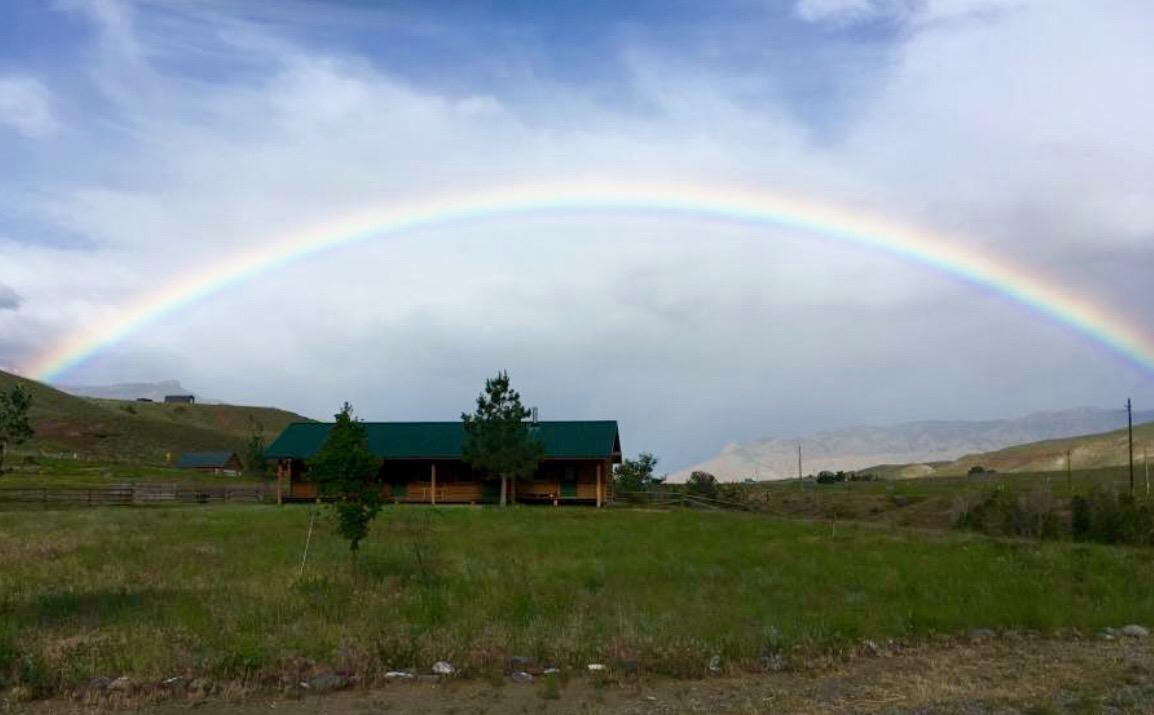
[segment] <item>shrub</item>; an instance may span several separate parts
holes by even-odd
[[[955,522],[958,527],[993,535],[1042,538],[1061,538],[1066,530],[1056,502],[1048,492],[1037,490],[1021,495],[1014,495],[999,487],[985,491],[977,499],[963,505]]]
[[[719,489],[716,477],[710,473],[702,471],[693,471],[686,484],[688,494],[698,496],[714,499],[718,497]]]
[[[1154,515],[1147,505],[1139,505],[1132,495],[1120,495],[1112,490],[1095,488],[1085,497],[1075,497],[1072,507],[1072,533],[1077,539],[1112,544],[1154,545]]]

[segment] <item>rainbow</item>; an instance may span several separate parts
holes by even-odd
[[[715,219],[795,229],[872,249],[961,278],[1024,305],[1110,349],[1148,373],[1154,373],[1154,336],[1059,284],[1046,281],[1027,270],[938,235],[832,207],[747,189],[702,186],[589,181],[523,186],[379,207],[305,230],[216,261],[204,269],[172,280],[159,290],[141,296],[109,323],[85,328],[68,335],[31,360],[22,370],[27,375],[48,382],[59,378],[95,354],[127,338],[144,327],[221,290],[332,248],[355,242],[421,228],[526,214],[620,212],[670,215],[693,219]]]

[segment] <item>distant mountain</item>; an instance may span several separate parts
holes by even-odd
[[[149,399],[161,403],[166,395],[178,395],[196,394],[182,386],[178,380],[167,380],[153,383],[124,383],[108,385],[55,385],[57,389],[76,396],[123,400]],[[197,395],[198,401],[208,403],[220,401],[206,400]]]
[[[718,456],[670,476],[670,481],[684,481],[693,470],[708,471],[722,481],[737,481],[749,478],[765,480],[797,477],[797,446],[801,442],[804,474],[814,474],[823,470],[859,470],[878,465],[905,465],[903,476],[918,476],[935,473],[935,464],[952,462],[966,455],[990,452],[1021,444],[1105,432],[1126,426],[1125,411],[1119,409],[1077,408],[1068,410],[1035,413],[1021,418],[983,421],[920,421],[885,427],[864,426],[824,432],[801,438],[768,438],[742,444],[727,444]],[[1154,411],[1135,412],[1135,424],[1154,421]]]
[[[260,424],[267,441],[271,441],[289,422],[310,420],[294,413],[273,408],[225,405],[142,403],[129,401],[76,396],[38,382],[0,371],[0,390],[6,390],[13,384],[22,384],[32,395],[31,421],[36,433],[34,438],[19,448],[19,452],[75,455],[112,461],[151,464],[163,464],[181,452],[230,449],[242,451],[251,433],[253,422]]]

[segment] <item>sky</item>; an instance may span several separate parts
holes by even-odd
[[[1154,5],[1145,0],[795,0],[617,2],[286,0],[6,0],[0,7],[0,367],[20,371],[75,332],[116,323],[141,296],[298,232],[364,211],[515,186],[604,181],[727,187],[801,199],[919,228],[1016,267],[1154,335],[1154,42]],[[543,419],[618,419],[626,454],[652,450],[670,472],[711,456],[728,442],[923,419],[985,419],[1083,405],[1154,404],[1154,375],[1090,338],[1002,295],[893,256],[794,229],[643,212],[609,211],[494,217],[371,237],[236,282],[108,345],[55,379],[67,385],[176,380],[202,395],[328,417],[347,399],[368,420],[456,419],[471,406],[485,379],[503,369]]]

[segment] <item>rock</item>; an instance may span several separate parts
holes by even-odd
[[[709,659],[707,667],[709,672],[713,674],[720,674],[722,671],[722,660],[721,656],[715,654]]]
[[[120,676],[108,684],[107,688],[109,692],[129,693],[133,691],[135,686],[134,682],[126,676]]]
[[[607,668],[604,664],[596,663],[592,663],[587,665],[587,670],[591,672],[603,672],[607,670]]]
[[[414,674],[406,671],[387,671],[384,677],[389,680],[409,680],[415,678]]]
[[[986,628],[976,628],[970,630],[968,634],[968,639],[972,642],[981,642],[993,639],[996,635],[994,631]]]
[[[1134,638],[1145,638],[1149,636],[1149,631],[1142,626],[1135,624],[1125,625],[1121,630],[1121,633],[1126,636]]]
[[[515,671],[510,676],[513,681],[517,683],[521,683],[525,684],[533,682],[534,678],[532,675],[524,671]]]
[[[1106,640],[1113,640],[1117,635],[1116,629],[1109,627],[1105,627],[1097,631],[1096,635],[1100,638]]]
[[[90,691],[101,692],[107,690],[112,681],[110,678],[99,676],[91,679],[87,685],[87,690]]]
[[[643,700],[647,702],[655,702],[657,701],[657,697],[652,695],[647,695],[643,697]]]
[[[451,664],[446,661],[438,661],[432,665],[432,672],[437,675],[447,676],[455,673],[455,669]]]
[[[170,690],[180,691],[187,690],[191,681],[188,677],[182,676],[174,676],[163,680],[160,684],[163,687]]]
[[[342,689],[348,686],[349,682],[346,677],[336,673],[328,672],[324,672],[310,678],[307,682],[307,687],[312,691],[318,693],[327,693]]]
[[[543,675],[555,675],[560,673],[560,669],[556,667],[548,667],[543,670]]]
[[[527,671],[533,662],[533,659],[525,656],[519,656],[515,655],[510,657],[508,660],[508,664],[509,670],[513,672],[522,671]]]

